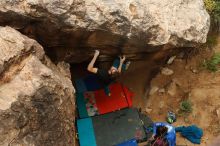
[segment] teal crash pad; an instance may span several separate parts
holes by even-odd
[[[84,118],[88,117],[88,113],[86,107],[85,101],[83,93],[77,93],[76,96],[76,100],[79,114],[80,118]]]
[[[80,146],[97,146],[96,143],[96,141],[94,133],[93,124],[91,118],[85,118],[87,119],[83,119],[77,120],[77,123],[78,133]]]

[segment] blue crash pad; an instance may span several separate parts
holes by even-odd
[[[86,77],[84,79],[85,84],[88,91],[93,91],[98,90],[104,87],[105,86],[101,84],[97,76],[98,75],[92,74],[90,75],[89,75]]]
[[[117,145],[115,146],[138,146],[137,143],[138,142],[134,139],[127,141]]]
[[[83,79],[76,79],[75,82],[75,84],[77,92],[81,93],[87,91],[87,88]]]
[[[83,78],[77,79],[75,80],[75,84],[77,92],[81,92],[80,93],[88,91],[93,91],[98,90],[104,88],[104,85],[102,85],[97,76],[98,75],[92,74],[90,75],[89,75]]]

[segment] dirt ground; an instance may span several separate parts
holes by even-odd
[[[166,116],[168,111],[172,111],[178,113],[180,108],[180,104],[184,99],[188,99],[192,104],[193,110],[188,116],[187,114],[181,115],[177,114],[178,116],[177,122],[172,125],[177,126],[186,126],[194,124],[203,129],[204,131],[204,137],[203,135],[201,146],[205,146],[209,144],[218,135],[220,135],[220,73],[218,72],[214,73],[210,72],[202,67],[202,63],[204,59],[209,58],[215,52],[220,52],[220,43],[213,50],[205,49],[201,49],[196,53],[191,52],[191,55],[189,52],[187,59],[182,57],[182,53],[178,54],[172,64],[169,65],[165,64],[164,67],[167,67],[175,72],[171,75],[165,75],[160,72],[155,75],[151,81],[152,73],[148,71],[149,66],[156,65],[152,62],[140,61],[132,62],[129,70],[125,73],[121,79],[121,81],[131,89],[135,93],[135,97],[133,99],[133,104],[135,107],[139,107],[149,115],[155,122],[164,121],[166,120]],[[177,145],[186,146],[192,146],[195,145],[191,143],[177,134]],[[148,87],[151,93],[147,95]]]

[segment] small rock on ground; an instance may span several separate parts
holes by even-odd
[[[167,62],[168,65],[172,64],[176,57],[177,56],[172,56],[172,58],[171,56]]]
[[[152,86],[150,90],[149,95],[152,95],[156,93],[159,89],[160,88],[156,86]]]
[[[161,72],[163,75],[167,75],[168,76],[173,74],[174,72],[174,71],[166,67],[162,68]]]

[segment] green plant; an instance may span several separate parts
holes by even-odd
[[[220,16],[220,12],[219,14],[220,10],[220,1],[219,0],[215,0],[215,6],[213,11],[211,12],[213,13],[219,16]]]
[[[212,13],[216,8],[216,1],[214,0],[204,0],[204,3],[206,8],[209,13]]]
[[[218,41],[217,42],[218,37],[215,35],[209,35],[207,38],[206,44],[205,45],[210,48],[211,48],[217,45]]]
[[[215,53],[211,58],[210,60],[205,60],[203,64],[204,67],[209,70],[213,72],[219,71],[218,70],[218,66],[220,63],[220,53]]]
[[[217,32],[220,31],[220,1],[218,0],[204,0],[204,2],[206,9],[210,15],[211,17],[211,26],[215,29],[213,30]]]
[[[180,111],[186,113],[191,113],[192,111],[192,104],[189,100],[185,100],[181,102],[180,105]]]

